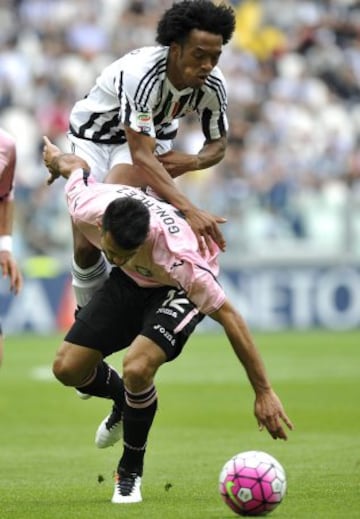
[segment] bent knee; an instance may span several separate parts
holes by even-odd
[[[94,376],[95,370],[98,364],[102,359],[102,354],[95,350],[69,343],[65,341],[58,350],[53,365],[53,374],[63,385],[76,387],[83,385],[91,378]]]
[[[138,392],[145,390],[152,384],[156,373],[158,369],[166,360],[166,356],[163,350],[151,340],[143,336],[138,336],[127,351],[123,360],[123,377],[125,386],[129,391]]]
[[[52,371],[57,380],[61,382],[64,386],[78,386],[79,382],[75,373],[70,364],[63,359],[57,358],[53,363]]]
[[[132,392],[139,392],[149,387],[153,380],[153,371],[148,364],[144,358],[127,360],[125,356],[123,364],[123,378],[125,386]]]
[[[82,385],[85,379],[91,375],[91,370],[90,373],[81,369],[69,358],[59,356],[54,360],[52,369],[54,375],[59,382],[66,386],[76,387]]]

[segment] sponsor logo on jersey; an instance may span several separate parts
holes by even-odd
[[[136,116],[136,122],[139,129],[142,133],[149,134],[151,133],[151,122],[152,120],[151,113],[141,112],[143,113],[138,113]]]
[[[151,114],[149,113],[139,113],[137,116],[138,121],[142,123],[149,123],[151,120]]]

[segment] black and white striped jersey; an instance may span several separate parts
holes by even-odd
[[[169,140],[175,138],[178,126],[178,119],[192,112],[197,112],[205,140],[215,140],[224,135],[229,127],[226,115],[227,99],[225,80],[219,68],[215,67],[202,87],[198,89],[188,88],[179,91],[169,81],[166,74],[166,65],[169,48],[162,46],[139,48],[128,53],[105,68],[86,97],[75,104],[70,115],[70,130],[75,136],[96,142],[107,143],[122,143],[126,141],[122,125],[127,125],[135,131],[154,137],[159,140]]]

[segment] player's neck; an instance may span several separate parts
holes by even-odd
[[[182,77],[173,60],[171,56],[171,54],[170,53],[168,57],[167,64],[166,73],[168,81],[170,82],[175,89],[179,90],[179,91],[184,89],[188,87],[185,85]]]

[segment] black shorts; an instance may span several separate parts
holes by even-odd
[[[184,291],[172,287],[146,288],[139,287],[136,283],[118,268],[113,268],[109,278],[101,289],[97,291],[89,303],[78,312],[75,322],[65,337],[66,341],[101,351],[104,357],[128,347],[138,335],[142,335],[152,340],[165,352],[168,361],[177,357],[196,326],[204,317],[186,296]]]

